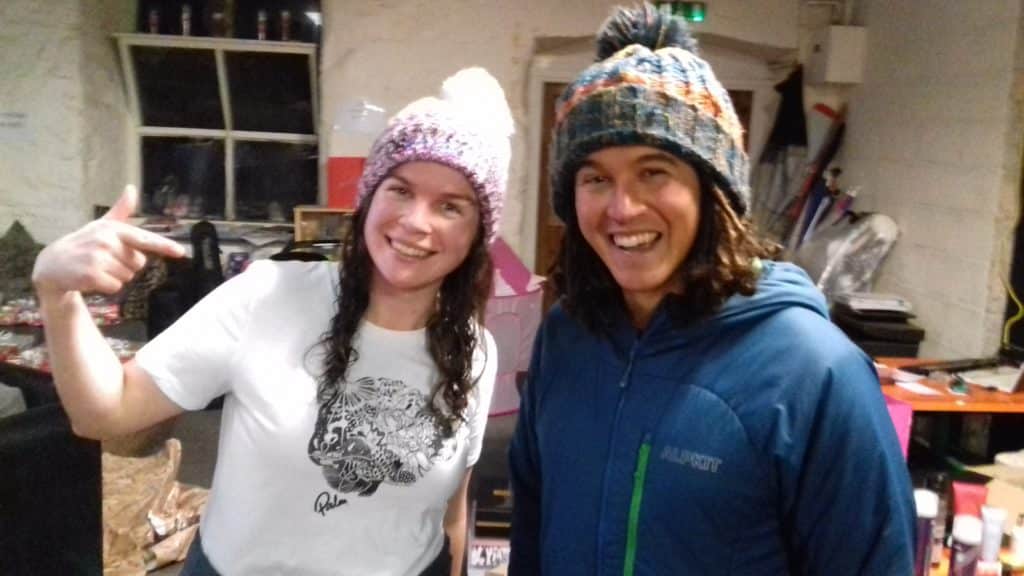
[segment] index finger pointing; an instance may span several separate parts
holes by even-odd
[[[126,225],[117,232],[123,243],[133,248],[151,254],[160,255],[173,258],[179,258],[185,256],[185,248],[178,242],[155,233],[135,227]]]

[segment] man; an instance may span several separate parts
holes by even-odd
[[[514,504],[510,574],[793,575],[905,575],[912,572],[914,513],[908,474],[870,361],[829,322],[824,299],[798,267],[767,261],[774,249],[754,235],[743,217],[749,204],[748,165],[739,122],[729,99],[681,21],[645,6],[617,11],[599,34],[598,59],[567,88],[558,103],[551,161],[553,204],[567,230],[555,277],[560,299],[538,334],[510,457]]]

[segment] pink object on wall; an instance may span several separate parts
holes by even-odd
[[[485,324],[495,340],[498,351],[498,373],[489,411],[490,415],[508,414],[517,411],[519,406],[519,397],[516,385],[516,373],[528,371],[534,338],[541,321],[543,294],[540,278],[533,275],[504,241],[499,237],[491,246],[490,250],[495,270],[494,287],[486,308]]]
[[[912,407],[906,403],[886,397],[885,400],[888,411],[894,425],[904,458],[907,457],[913,413]]]

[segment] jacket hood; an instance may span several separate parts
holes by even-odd
[[[828,307],[823,295],[801,268],[790,263],[766,261],[755,292],[752,296],[735,295],[728,299],[719,311],[710,317],[682,327],[674,327],[664,306],[659,307],[646,330],[641,335],[631,326],[625,314],[611,337],[617,348],[627,353],[636,338],[642,339],[649,350],[656,353],[669,346],[676,347],[694,338],[708,338],[739,327],[753,325],[785,309],[793,307],[802,307],[828,319]]]

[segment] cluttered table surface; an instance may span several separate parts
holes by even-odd
[[[899,373],[886,375],[884,368],[880,373],[883,394],[889,398],[909,404],[915,412],[1005,413],[1024,413],[1024,389],[1009,393],[987,389],[973,385],[968,385],[965,393],[955,393],[947,383],[925,377],[915,381],[901,381]],[[925,362],[924,360],[909,358],[877,358],[875,363],[889,368],[900,369]]]

